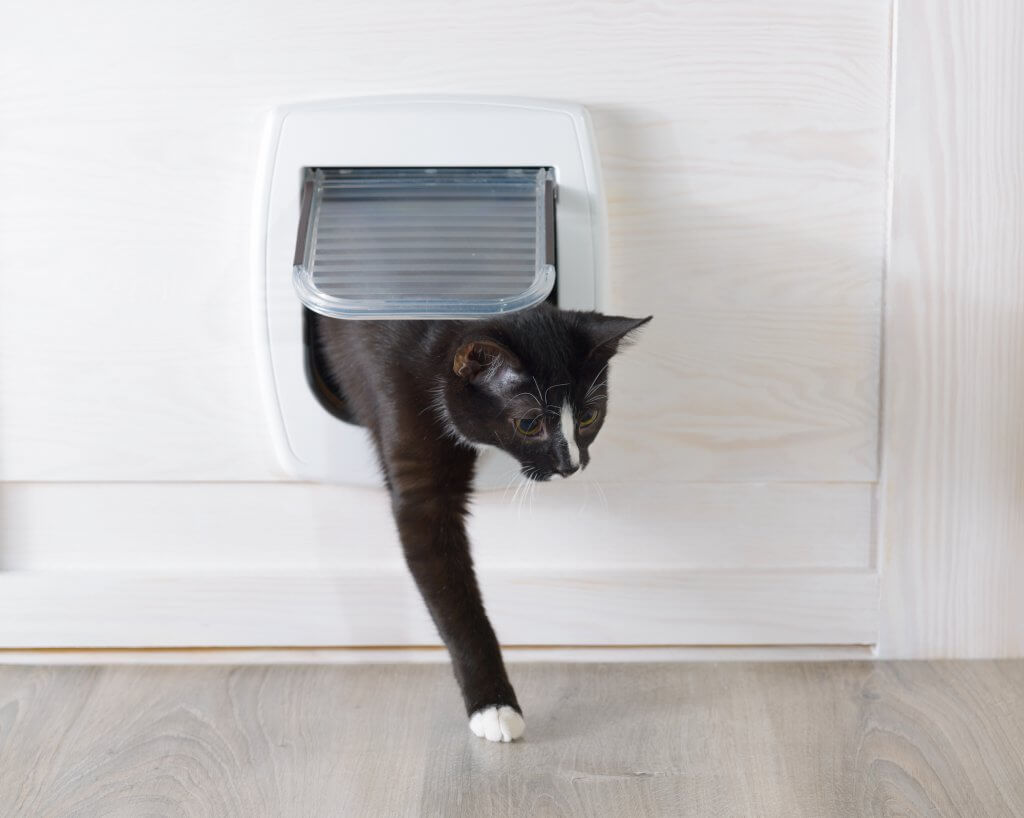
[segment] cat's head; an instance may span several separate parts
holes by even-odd
[[[606,419],[608,407],[608,363],[629,335],[651,320],[561,310],[546,305],[491,321],[469,324],[451,349],[451,370],[438,394],[442,416],[452,435],[465,443],[495,445],[517,458],[526,477],[544,481],[557,474],[566,477],[587,466],[590,459],[589,449]]]

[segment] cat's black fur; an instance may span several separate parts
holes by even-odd
[[[649,320],[566,311],[544,304],[529,310],[483,321],[340,321],[307,312],[307,361],[311,383],[325,407],[341,419],[366,427],[377,449],[407,563],[449,652],[469,715],[489,706],[507,705],[522,713],[506,674],[497,639],[485,613],[474,572],[464,523],[479,444],[498,446],[520,461],[524,475],[539,481],[574,473],[570,444],[562,437],[562,407],[567,401],[587,426],[573,429],[580,468],[589,463],[589,448],[606,416],[608,362],[626,337]]]

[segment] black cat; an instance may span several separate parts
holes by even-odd
[[[567,477],[589,464],[589,448],[606,418],[608,365],[623,339],[650,320],[567,311],[545,304],[532,309],[482,321],[341,321],[306,312],[308,362],[311,379],[324,406],[341,419],[367,427],[377,449],[407,563],[448,650],[474,733],[491,741],[510,741],[522,735],[525,724],[479,593],[464,523],[478,446],[498,446],[518,460],[526,477],[543,482],[555,475]]]

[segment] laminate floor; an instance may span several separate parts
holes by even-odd
[[[1024,661],[981,662],[692,663],[688,664],[530,664],[510,666],[528,722],[525,740],[510,745],[490,744],[470,734],[447,665],[0,667],[0,815],[7,816],[465,816],[892,816],[1024,816]]]

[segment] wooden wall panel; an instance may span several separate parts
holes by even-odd
[[[406,571],[375,571],[362,574],[255,573],[240,576],[110,573],[7,572],[0,575],[0,646],[12,648],[42,647],[313,646],[438,645],[438,635]],[[811,573],[805,572],[695,574],[638,570],[615,577],[581,570],[568,577],[556,571],[503,571],[481,578],[488,609],[500,639],[508,644],[599,645],[710,645],[869,644],[877,634],[877,576],[870,572]]]
[[[233,574],[242,571],[327,573],[401,569],[402,559],[385,492],[299,484],[124,484],[8,484],[0,489],[0,571],[117,571]],[[644,487],[625,484],[595,485],[565,481],[533,490],[483,493],[474,501],[470,529],[479,570],[606,570],[613,576],[625,567],[674,570],[867,569],[872,555],[872,487],[860,484],[724,484]]]
[[[621,2],[342,3],[308,0],[291,3],[82,4],[66,0],[44,5],[6,4],[0,15],[0,478],[10,480],[279,480],[269,445],[251,343],[248,263],[249,216],[261,123],[267,108],[281,102],[372,93],[419,92],[531,95],[580,101],[593,110],[608,188],[615,310],[657,316],[645,340],[615,372],[616,411],[603,435],[601,454],[610,474],[640,481],[870,481],[876,478],[879,305],[886,147],[889,0]]]
[[[899,657],[1024,656],[1024,379],[1024,6],[1016,0],[901,0],[897,54],[892,235],[887,287],[884,420],[882,653]]]
[[[0,645],[305,644],[434,639],[396,561],[393,526],[379,492],[281,484],[265,425],[250,318],[249,221],[263,117],[277,103],[379,93],[467,93],[563,98],[587,104],[595,121],[608,197],[614,311],[657,316],[641,343],[614,366],[614,408],[584,479],[542,487],[522,511],[495,496],[480,498],[473,532],[493,611],[513,641],[871,644],[877,627],[871,486],[877,477],[880,305],[888,128],[890,0],[799,0],[781,5],[739,0],[478,3],[194,2],[164,6],[115,0],[98,5],[61,1],[0,8],[0,482],[0,627]],[[360,601],[361,576],[398,601],[390,614]]]

